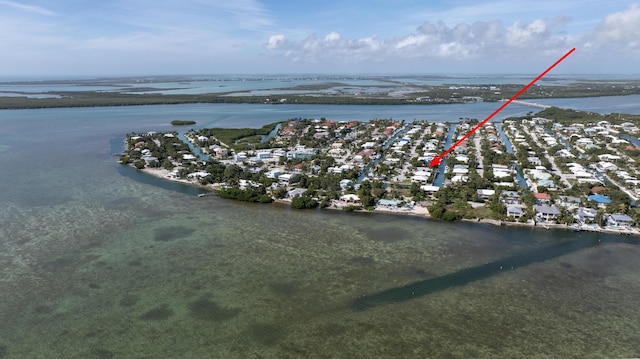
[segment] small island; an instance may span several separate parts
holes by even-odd
[[[176,126],[196,125],[196,121],[188,120],[173,120],[172,122],[171,120],[171,125]]]
[[[212,128],[186,131],[187,144],[177,138],[177,132],[159,133],[153,132],[127,134],[127,150],[119,161],[156,176],[209,188],[224,198],[261,203],[282,202],[297,208],[320,208],[415,215],[451,221],[462,220],[491,223],[498,225],[522,225],[629,234],[639,234],[637,227],[640,214],[635,206],[640,194],[640,181],[636,176],[640,159],[640,116],[616,114],[603,115],[551,107],[537,113],[487,124],[475,132],[449,154],[438,168],[427,166],[432,159],[478,124],[478,119],[462,118],[456,123],[418,121],[408,122],[389,119],[341,122],[325,119],[294,118],[257,129]]]

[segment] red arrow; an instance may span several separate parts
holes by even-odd
[[[502,110],[544,76],[573,52],[577,49],[573,48],[569,51],[554,63],[527,85],[486,118],[455,143],[449,148],[440,155],[433,158],[428,167],[433,167],[439,165],[443,158],[457,146],[468,138],[472,134],[487,122],[498,113]]]

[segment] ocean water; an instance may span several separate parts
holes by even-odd
[[[392,107],[200,105],[0,111],[0,358],[301,358],[367,358],[378,357],[429,358],[603,358],[640,356],[640,303],[640,239],[632,237],[526,228],[507,228],[471,223],[446,223],[422,218],[322,210],[296,211],[285,206],[238,203],[211,196],[199,198],[191,187],[171,186],[117,165],[112,146],[129,131],[169,130],[171,119],[195,119],[199,126],[257,126],[276,120],[307,116],[345,119],[381,117],[408,118],[418,115],[452,120],[489,109],[493,104],[480,104],[476,107]],[[513,107],[514,112],[530,111],[524,106]]]

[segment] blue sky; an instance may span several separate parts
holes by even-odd
[[[640,74],[640,3],[615,0],[498,0],[482,1],[464,0],[442,1],[407,0],[299,1],[285,0],[262,1],[252,0],[121,0],[99,1],[71,0],[0,0],[0,76],[73,75],[99,76],[252,73],[356,73],[379,74],[412,73],[430,74],[453,73],[539,73],[574,46],[577,51],[555,69],[555,73]]]

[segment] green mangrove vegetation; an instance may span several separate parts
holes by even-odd
[[[186,120],[173,120],[172,122],[171,120],[171,125],[176,126],[195,125],[196,123],[196,121]]]
[[[340,89],[341,83],[333,82],[284,88],[280,94],[275,91],[268,95],[253,95],[248,91],[223,92],[204,94],[165,94],[149,91],[166,91],[167,89],[148,87],[132,89],[128,88],[111,91],[49,91],[42,94],[56,96],[49,98],[29,98],[25,92],[25,97],[0,97],[0,109],[54,108],[61,107],[133,106],[138,105],[208,103],[283,104],[385,105],[461,103],[471,101],[496,101],[513,96],[522,88],[522,84],[502,84],[498,86],[487,84],[465,85],[458,84],[428,85],[412,84],[409,90],[398,96],[398,90],[407,85],[390,81],[388,86],[373,86],[371,94],[346,91]],[[640,94],[640,81],[631,80],[623,82],[580,82],[558,86],[536,85],[520,96],[521,99],[564,98],[629,95]],[[290,94],[289,90],[308,91],[308,93]],[[337,89],[330,94],[322,91],[327,89]],[[421,98],[427,100],[415,100]]]

